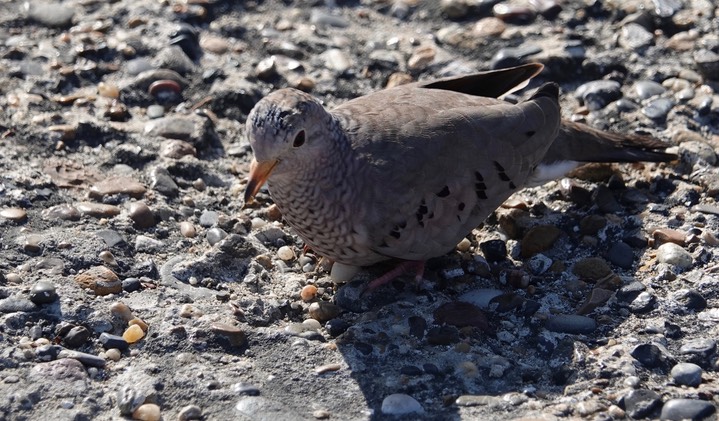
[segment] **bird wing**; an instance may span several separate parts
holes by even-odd
[[[364,234],[367,247],[384,256],[413,260],[421,260],[439,255],[450,250],[518,188],[522,186],[557,134],[560,118],[556,84],[552,89],[544,89],[529,100],[517,105],[490,98],[479,97],[446,90],[412,87],[400,87],[382,91],[350,101],[334,109],[332,113],[339,119],[351,142],[364,178],[359,194],[361,211],[357,212],[354,230]]]

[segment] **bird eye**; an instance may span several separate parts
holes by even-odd
[[[293,143],[293,147],[298,147],[302,146],[305,142],[305,131],[301,130],[296,136]]]

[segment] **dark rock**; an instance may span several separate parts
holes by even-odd
[[[58,299],[58,295],[56,291],[55,285],[51,282],[47,281],[38,281],[33,287],[30,292],[29,300],[35,304],[39,305],[51,303]]]
[[[63,343],[67,346],[72,348],[76,348],[83,345],[90,339],[91,333],[86,327],[82,326],[75,326],[67,333],[63,339]]]
[[[426,337],[429,344],[434,345],[448,345],[459,342],[459,332],[457,328],[453,326],[443,325],[445,326],[434,327],[430,329],[427,333]]]
[[[129,344],[123,337],[106,333],[107,332],[100,333],[99,341],[104,349],[110,349],[115,348],[121,350],[125,350],[129,348]]]
[[[582,334],[590,333],[596,329],[596,321],[593,319],[585,316],[577,315],[556,315],[550,317],[545,323],[545,328],[550,331],[559,333]]]
[[[619,241],[613,244],[609,249],[606,256],[609,261],[613,264],[623,269],[631,269],[634,261],[634,254],[632,249],[629,245],[624,242]]]
[[[630,352],[631,356],[641,363],[645,367],[649,369],[660,368],[667,372],[675,363],[675,359],[663,345],[653,343],[639,344]]]
[[[488,262],[498,262],[506,259],[507,254],[506,243],[501,240],[497,239],[483,242],[479,244],[480,249]]]
[[[652,412],[661,405],[661,397],[654,391],[646,389],[638,389],[630,391],[627,395],[622,396],[619,401],[619,406],[623,408],[627,413],[627,415],[634,419],[639,419],[651,416]]]
[[[708,420],[716,411],[716,407],[710,402],[693,399],[678,398],[667,401],[664,405],[661,412],[660,419],[665,420],[679,421],[686,420]]]

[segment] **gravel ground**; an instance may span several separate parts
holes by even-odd
[[[0,419],[17,420],[163,420],[568,419],[716,419],[719,321],[719,204],[719,9],[712,0],[498,1],[467,0],[255,1],[114,1],[20,2],[4,0],[0,8]],[[515,65],[539,61],[547,67],[529,88],[546,81],[560,82],[564,116],[616,132],[649,134],[663,140],[681,159],[668,164],[594,165],[578,170],[572,177],[517,193],[448,255],[429,261],[424,282],[402,279],[364,296],[362,285],[385,269],[382,265],[362,270],[353,281],[339,287],[330,279],[326,265],[304,249],[264,191],[245,209],[241,200],[251,154],[243,129],[247,113],[262,96],[282,86],[298,87],[322,98],[328,106],[397,83]]]

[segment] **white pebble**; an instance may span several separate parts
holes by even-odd
[[[332,267],[330,274],[332,281],[336,283],[342,283],[350,281],[354,275],[358,272],[359,268],[360,267],[347,265],[337,262],[335,262]]]
[[[251,220],[251,228],[254,229],[258,229],[263,227],[267,225],[267,223],[265,220],[256,217]]]
[[[294,259],[295,258],[295,254],[293,250],[288,246],[281,246],[277,251],[277,255],[281,260],[285,261],[289,261]]]
[[[681,269],[686,269],[692,266],[693,262],[693,259],[690,253],[680,246],[673,243],[664,243],[657,250],[657,261],[661,263],[666,263]]]
[[[456,247],[458,251],[462,252],[466,252],[470,250],[471,244],[470,240],[466,238],[464,238],[458,243]]]
[[[381,411],[383,414],[396,415],[401,415],[413,413],[425,413],[421,405],[417,400],[410,396],[402,393],[398,393],[387,396],[383,401],[381,407]]]

